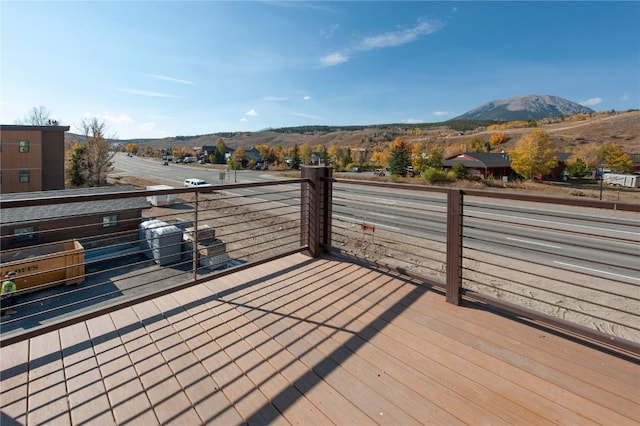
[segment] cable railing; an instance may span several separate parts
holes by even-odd
[[[603,344],[640,351],[640,266],[637,261],[640,247],[640,205],[584,199],[566,199],[495,191],[466,190],[403,184],[334,179],[330,167],[304,167],[301,179],[271,182],[218,185],[207,188],[179,188],[43,198],[3,199],[2,273],[16,268],[20,281],[50,273],[44,281],[18,292],[17,315],[2,320],[2,345],[77,322],[271,260],[303,251],[314,257],[333,252],[416,278],[442,291],[448,303],[479,302],[550,327],[564,329]],[[30,267],[26,260],[42,255],[55,262],[44,269]],[[88,215],[71,220],[60,212],[77,212],[84,205]],[[9,257],[23,250],[22,267]],[[89,208],[96,202],[107,202],[99,212]],[[37,220],[37,211],[57,213]],[[27,207],[30,214],[14,214]],[[114,205],[134,207],[116,210]],[[5,231],[19,229],[16,234]]]
[[[71,197],[2,197],[3,221],[2,250],[0,254],[3,277],[9,271],[17,272],[14,314],[2,318],[2,345],[23,339],[182,288],[261,263],[306,250],[308,238],[301,234],[308,226],[303,211],[308,210],[300,193],[308,182],[302,179],[255,184],[227,185],[216,186],[213,191],[200,188],[177,188],[147,191],[139,190],[118,191],[117,186],[112,192]],[[124,199],[133,200],[133,212],[112,212],[108,206]],[[76,212],[74,216],[47,216],[48,211]],[[39,210],[42,217],[29,216],[27,220],[21,220],[25,212]],[[91,209],[92,203],[103,203],[103,210],[96,212]],[[171,201],[152,204],[158,198]],[[65,239],[49,243],[48,238]],[[10,231],[19,229],[22,234],[16,235]]]
[[[570,330],[598,341],[625,347],[640,348],[640,233],[640,205],[580,199],[566,199],[492,191],[447,189],[417,185],[401,185],[339,179],[333,179],[333,216],[331,238],[333,250],[375,265],[399,271],[445,289],[448,302],[459,303],[464,299],[478,301],[551,326]]]

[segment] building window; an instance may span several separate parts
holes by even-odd
[[[103,227],[117,226],[118,220],[117,215],[114,214],[112,215],[103,216]]]
[[[35,227],[24,227],[22,228],[18,228],[14,229],[13,234],[13,238],[14,242],[19,242],[33,240],[35,237]]]
[[[19,143],[19,152],[22,153],[29,153],[30,149],[30,141],[26,140],[20,140]]]
[[[19,170],[19,182],[22,183],[29,183],[30,181],[30,171],[28,170]]]

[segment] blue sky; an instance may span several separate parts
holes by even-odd
[[[305,125],[364,125],[368,124],[438,122],[453,118],[489,101],[527,94],[555,95],[586,105],[598,111],[640,108],[640,2],[409,2],[195,1],[191,2],[149,1],[62,2],[0,1],[0,123],[12,124],[26,116],[33,107],[43,105],[62,123],[76,131],[83,118],[95,116],[105,121],[109,135],[123,139],[191,135]]]

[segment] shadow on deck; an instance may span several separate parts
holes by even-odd
[[[313,259],[300,255],[294,255],[229,275],[34,338],[1,348],[1,424],[272,424],[636,424],[640,423],[640,370],[638,358],[608,351],[532,324],[492,312],[479,305],[456,306],[445,303],[443,294],[423,283],[333,257]]]

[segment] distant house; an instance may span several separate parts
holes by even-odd
[[[253,161],[257,163],[261,162],[261,155],[259,151],[254,147],[253,148],[245,150],[245,158],[246,162]],[[247,166],[245,165],[243,160],[243,166]]]
[[[326,153],[324,152],[313,152],[311,155],[312,164],[316,166],[322,166],[326,165]]]
[[[69,130],[70,126],[36,126],[14,125],[0,125],[0,193],[4,194],[37,191],[60,190],[65,189],[65,154],[64,145],[65,131]]]
[[[550,171],[548,175],[544,176],[544,180],[554,180],[558,181],[562,180],[566,180],[566,175],[565,173],[568,159],[571,157],[572,153],[558,153],[557,156],[558,161],[555,167]]]
[[[151,207],[145,196],[111,200],[103,200],[32,207],[22,207],[3,209],[0,219],[1,243],[2,250],[73,239],[79,239],[87,249],[93,244],[107,244],[112,240],[119,240],[135,237],[144,210]],[[132,186],[117,186],[53,191],[6,194],[0,195],[0,203],[17,199],[25,199],[97,194],[138,190]]]
[[[478,178],[485,179],[491,176],[498,178],[505,176],[509,176],[513,174],[511,167],[511,161],[506,153],[464,153],[449,157],[443,160],[442,165],[445,170],[450,170],[456,164],[462,163],[467,168],[468,176]]]
[[[631,173],[636,174],[640,174],[640,153],[632,153],[628,154],[631,159],[633,164]]]
[[[215,156],[217,150],[217,146],[211,146],[203,145],[201,148],[201,152],[208,157],[212,155]],[[234,151],[234,149],[229,147],[225,146],[224,154],[225,162],[228,162],[231,155]]]

